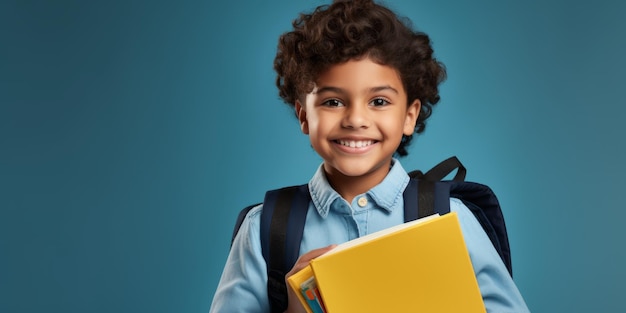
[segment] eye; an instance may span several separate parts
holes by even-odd
[[[373,100],[369,103],[373,106],[384,106],[389,104],[391,103],[387,100],[383,98],[377,98]]]
[[[343,103],[340,101],[336,99],[330,99],[325,101],[321,104],[324,106],[333,107],[339,107],[343,106]]]

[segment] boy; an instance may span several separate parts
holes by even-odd
[[[310,14],[302,14],[293,24],[294,30],[281,35],[274,65],[280,95],[285,102],[293,107],[300,123],[301,131],[308,136],[315,151],[323,158],[323,162],[308,184],[311,198],[300,248],[302,254],[287,276],[292,275],[307,265],[310,260],[324,253],[337,244],[404,222],[402,194],[410,179],[395,156],[405,156],[413,134],[422,132],[433,107],[439,100],[438,85],[445,77],[444,66],[434,59],[428,35],[413,30],[388,9],[369,0],[353,1],[336,1],[332,5],[319,7]],[[260,214],[263,208],[261,204],[248,213],[235,239],[211,307],[211,312],[269,312],[266,265],[261,252],[259,233]],[[457,212],[486,308],[491,312],[528,312],[527,308],[509,273],[479,223],[461,201],[451,198],[450,209]],[[305,312],[294,293],[288,290],[288,307],[272,307],[272,311]]]

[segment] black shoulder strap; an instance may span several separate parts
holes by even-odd
[[[260,231],[260,238],[263,257],[266,261],[268,278],[267,287],[271,312],[284,312],[287,307],[287,293],[285,279],[287,273],[296,262],[298,257],[310,198],[308,185],[298,185],[270,191],[266,193],[261,214]],[[246,216],[251,209],[260,204],[255,204],[246,207],[240,211],[233,232],[231,246]]]
[[[268,281],[267,286],[271,312],[284,312],[287,307],[287,291],[285,283],[285,277],[287,273],[296,262],[298,257],[310,198],[308,185],[299,185],[266,192],[261,218],[261,247],[267,265]]]
[[[435,213],[444,214],[449,212],[449,185],[438,183],[455,170],[457,171],[452,181],[464,181],[466,174],[466,169],[457,158],[453,156],[441,162],[424,174],[418,170],[410,172],[409,175],[414,183],[406,188],[404,196],[405,203],[405,221],[409,221],[418,218],[426,217]],[[406,208],[419,208],[415,215],[413,210],[407,210]],[[417,197],[417,204],[411,199]],[[413,194],[417,191],[417,195]]]
[[[450,185],[443,182],[435,182],[411,179],[403,194],[404,204],[404,221],[406,222],[411,221],[437,213],[441,215],[450,212],[450,202],[449,198],[450,192]]]
[[[421,180],[430,181],[440,181],[455,170],[457,171],[452,181],[464,181],[466,176],[466,169],[457,157],[453,156],[436,165],[432,169],[425,173],[422,173],[420,170],[416,170],[409,173],[409,177]]]

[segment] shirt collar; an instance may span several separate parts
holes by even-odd
[[[402,204],[403,192],[407,185],[410,179],[407,173],[397,159],[392,159],[392,166],[389,172],[383,181],[368,191],[366,193],[378,207],[390,212]],[[318,168],[316,172],[308,184],[312,200],[318,213],[324,218],[328,215],[331,205],[341,197],[331,186],[326,177],[322,164]]]

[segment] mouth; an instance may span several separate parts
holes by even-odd
[[[353,148],[361,148],[369,146],[377,142],[378,141],[372,140],[335,140],[336,143],[343,146]]]

